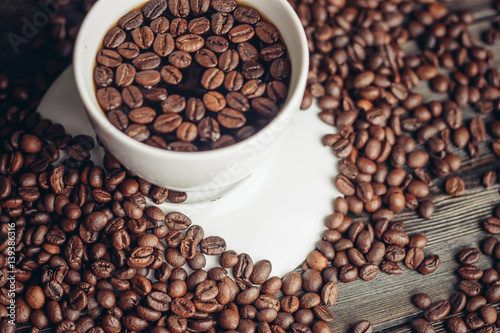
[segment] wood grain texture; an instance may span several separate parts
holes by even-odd
[[[414,307],[410,301],[412,296],[419,292],[426,292],[435,300],[448,299],[454,292],[458,280],[456,274],[458,266],[455,256],[461,249],[471,246],[478,246],[480,241],[488,235],[481,228],[482,221],[491,215],[495,206],[500,203],[500,184],[485,190],[481,183],[481,176],[487,171],[500,169],[500,161],[492,155],[490,137],[486,142],[480,144],[481,156],[472,161],[465,150],[455,148],[452,152],[458,155],[462,161],[462,167],[458,173],[465,181],[467,189],[463,196],[452,198],[442,193],[441,188],[446,178],[435,180],[430,196],[436,205],[436,213],[431,220],[426,221],[418,217],[415,212],[404,212],[398,215],[397,220],[404,221],[407,225],[406,231],[411,235],[425,231],[430,243],[425,249],[426,255],[437,254],[441,257],[441,266],[434,274],[423,276],[404,267],[403,274],[390,276],[380,272],[375,280],[369,282],[357,281],[347,284],[341,284],[339,301],[332,308],[335,318],[331,326],[334,333],[348,332],[353,325],[361,320],[368,320],[372,322],[376,331],[385,332],[410,332],[409,321],[416,316],[422,315],[422,311]],[[493,21],[500,21],[500,16],[490,6],[491,0],[457,0],[447,4],[451,11],[468,9],[474,13],[476,20],[469,28],[480,40],[479,35],[488,28]],[[447,99],[446,95],[432,93],[424,81],[415,91],[423,94],[426,101]],[[491,267],[493,261],[483,255],[478,265],[483,268]],[[495,68],[500,69],[500,45],[491,48],[496,54]],[[470,108],[463,108],[465,119],[469,119],[476,113]],[[405,47],[409,54],[416,52],[416,44],[410,43]],[[434,325],[438,333],[443,331],[443,325],[440,321]],[[355,216],[355,220],[368,221],[368,216]],[[491,116],[481,115],[486,123]],[[6,23],[0,22],[5,31]],[[1,6],[7,6],[7,2],[1,2]]]

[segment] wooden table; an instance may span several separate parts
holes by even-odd
[[[458,266],[455,255],[462,249],[471,246],[479,246],[480,241],[487,236],[481,225],[484,220],[491,215],[495,205],[500,204],[499,183],[486,190],[482,185],[482,176],[487,171],[500,169],[500,160],[494,156],[491,150],[491,136],[487,141],[480,144],[481,156],[472,162],[465,150],[456,149],[451,151],[462,158],[462,166],[458,174],[466,182],[466,191],[461,197],[452,198],[442,193],[443,179],[436,180],[432,186],[430,195],[436,206],[436,212],[431,220],[426,221],[418,217],[416,213],[405,211],[397,216],[397,220],[404,221],[407,225],[406,230],[410,235],[425,232],[429,240],[429,244],[425,249],[426,255],[437,254],[441,257],[441,265],[435,273],[425,276],[403,268],[403,275],[387,275],[380,272],[376,279],[370,282],[357,281],[347,284],[341,284],[339,301],[332,308],[335,318],[331,328],[333,332],[346,332],[357,322],[364,319],[371,321],[376,331],[399,332],[410,332],[409,321],[423,312],[413,306],[410,301],[413,295],[420,292],[428,293],[434,300],[448,299],[454,292],[458,281],[456,273]],[[20,0],[13,4],[9,1],[0,1],[0,12],[3,17],[0,21],[0,30],[2,36],[0,52],[0,60],[14,59],[10,49],[6,49],[5,34],[10,29],[20,29],[21,17],[26,13],[32,13],[36,9],[33,1]],[[492,21],[500,21],[500,15],[492,9],[490,0],[457,0],[447,4],[451,10],[471,10],[477,21],[468,28],[477,36],[488,28]],[[417,91],[424,94],[426,102],[444,97],[433,93],[427,88],[427,83],[422,83]],[[478,264],[481,268],[489,268],[493,263],[491,259],[483,256]],[[495,66],[500,70],[500,44],[494,50],[496,57]],[[464,108],[464,118],[469,119],[475,114],[471,109]],[[415,51],[417,46],[411,43],[405,46],[409,54]],[[436,331],[444,331],[442,322],[435,324]],[[29,58],[28,50],[19,55],[20,59]],[[359,216],[354,219],[367,221],[368,216]],[[480,115],[486,122],[492,116]],[[496,308],[500,310],[500,303]]]

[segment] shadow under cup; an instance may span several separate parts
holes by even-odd
[[[103,0],[96,3],[83,22],[75,45],[74,62],[75,80],[89,119],[103,144],[125,167],[140,177],[156,185],[179,191],[217,193],[228,189],[238,182],[246,178],[270,156],[274,150],[278,148],[280,139],[292,123],[295,112],[299,110],[306,84],[309,61],[307,41],[303,28],[292,7],[284,0],[255,0],[237,3],[256,8],[263,16],[277,27],[288,49],[292,69],[291,74],[288,98],[277,117],[261,130],[249,138],[228,147],[214,150],[195,152],[181,152],[169,151],[149,146],[131,138],[113,126],[107,119],[97,102],[93,77],[96,53],[102,48],[102,41],[107,31],[126,13],[142,7],[148,1],[140,0]]]

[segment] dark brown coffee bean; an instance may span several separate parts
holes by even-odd
[[[459,288],[466,296],[471,297],[477,296],[481,291],[481,286],[475,282],[466,280],[461,280],[463,281],[460,281],[458,286]],[[487,291],[485,295],[488,300],[487,294],[488,296],[488,292]]]
[[[151,29],[151,28],[147,26],[142,26],[144,27],[139,27],[133,30],[132,35],[133,40],[136,45],[141,49],[146,49],[150,48],[153,44],[155,37],[154,33]]]
[[[338,298],[338,286],[336,282],[331,281],[325,284],[322,289],[321,296],[321,300],[325,305],[329,307],[334,305],[336,302]]]
[[[271,262],[268,260],[260,260],[254,264],[254,267],[249,279],[253,284],[260,285],[267,281],[271,272],[272,268]]]
[[[93,74],[94,81],[97,87],[107,87],[113,83],[114,79],[114,73],[112,69],[108,67],[104,66],[97,66],[94,71],[94,76]]]
[[[160,33],[156,35],[156,36],[153,43],[153,49],[156,54],[161,57],[165,57],[168,56],[174,51],[175,47],[175,41],[172,35],[168,33]]]
[[[104,46],[111,49],[119,47],[125,40],[126,38],[126,34],[123,30],[118,27],[115,27],[108,31],[104,38]]]
[[[483,305],[479,310],[479,314],[480,314],[482,319],[488,324],[492,324],[496,322],[497,320],[497,313],[495,309],[491,306],[487,305]]]
[[[431,322],[435,322],[440,320],[447,316],[450,311],[450,303],[445,300],[441,300],[443,301],[439,301],[435,302],[428,307],[424,314],[425,318],[429,321]]]
[[[435,206],[433,202],[432,201],[428,199],[423,199],[419,204],[418,211],[420,216],[425,219],[431,219],[433,215],[435,210]]]
[[[411,270],[415,270],[420,266],[424,259],[424,253],[421,249],[417,248],[410,248],[407,253],[405,259],[405,265]]]
[[[156,85],[161,80],[161,76],[159,71],[154,70],[145,70],[147,71],[142,71],[137,73],[135,79],[136,83],[144,87],[151,87]]]
[[[225,250],[226,248],[226,244],[224,240],[220,237],[216,236],[211,236],[204,239],[200,242],[200,248],[202,252],[203,253],[209,255],[218,255],[222,254]]]
[[[234,24],[234,18],[231,14],[222,12],[217,12],[212,18],[211,26],[212,30],[215,35],[226,35],[232,28]],[[224,39],[214,38],[209,42],[215,42],[215,48],[220,50],[220,46],[222,46],[227,43],[222,40]],[[218,52],[210,47],[209,48],[213,51],[217,53],[222,53],[223,51]],[[210,38],[213,36],[209,37]],[[217,37],[219,36],[214,36]]]
[[[476,297],[472,297],[466,302],[465,309],[468,312],[473,312],[478,311],[481,307],[487,303],[487,300],[482,296],[474,296]]]
[[[478,248],[469,248],[462,250],[459,254],[458,259],[462,265],[472,265],[476,263],[479,260],[480,256],[480,252]]]
[[[439,267],[440,261],[439,256],[437,255],[431,255],[431,256],[425,259],[417,269],[419,273],[424,275],[432,273]]]
[[[97,57],[97,63],[104,66],[113,68],[119,66],[122,62],[122,57],[115,51],[107,49],[103,49],[98,52]]]
[[[257,23],[261,18],[260,13],[255,9],[250,7],[242,6],[238,6],[234,11],[234,17],[239,23],[253,24]]]
[[[106,88],[102,88],[97,90],[97,100],[100,106],[103,110],[108,111],[120,107],[122,103],[122,99],[121,95],[118,90],[112,87],[108,87]]]
[[[153,123],[153,127],[156,132],[165,134],[174,132],[180,125],[182,122],[182,118],[180,115],[173,113],[167,113],[169,114],[164,114],[159,116],[155,119]]]
[[[176,47],[181,51],[189,53],[193,53],[202,49],[205,43],[205,40],[200,36],[196,34],[187,34],[181,36],[177,38],[176,43]]]
[[[301,288],[302,284],[302,279],[299,273],[295,272],[291,272],[286,274],[283,278],[282,290],[283,294],[290,296],[292,296],[298,293],[298,292]]]
[[[176,85],[180,83],[182,81],[183,75],[181,71],[178,68],[171,65],[168,65],[161,68],[161,76],[163,80],[164,81],[168,84],[172,85]]]
[[[226,128],[234,129],[235,128],[240,128],[245,125],[246,121],[246,118],[243,113],[237,111],[229,108],[225,108],[217,114],[217,120],[220,125]]]
[[[220,127],[218,121],[210,117],[204,117],[198,124],[198,132],[201,140],[204,141],[209,141],[213,142],[217,141],[220,137]]]
[[[153,249],[151,248],[137,247],[132,252],[129,257],[127,262],[130,267],[135,268],[147,267],[148,266],[152,263],[154,259],[153,254]]]
[[[207,18],[203,17],[199,17],[190,21],[188,25],[188,31],[192,34],[202,35],[208,33],[211,27],[211,23]]]
[[[203,97],[203,101],[207,109],[214,112],[218,112],[222,110],[226,105],[226,101],[225,97],[221,93],[214,91],[210,91],[206,93],[205,93]]]
[[[195,55],[195,59],[199,65],[200,64],[203,67],[207,68],[211,68],[216,67],[218,63],[218,59],[216,55],[211,50],[204,48],[198,51],[197,51]]]
[[[167,8],[167,1],[165,0],[154,0],[147,3],[146,4],[142,9],[142,11],[145,17],[150,20],[153,20],[157,18],[162,14],[164,13]]]
[[[484,295],[488,302],[490,303],[494,303],[498,302],[499,299],[500,301],[500,286],[494,285],[487,288],[485,293]],[[480,287],[476,284],[473,285],[477,287],[477,288],[480,292]]]
[[[463,333],[467,332],[467,327],[465,323],[461,318],[457,317],[450,317],[446,322],[446,327],[450,332],[457,333]]]
[[[211,68],[206,70],[202,76],[201,81],[201,85],[206,89],[210,90],[214,90],[221,86],[224,82],[225,76],[224,72],[217,68]]]
[[[129,87],[125,87],[122,91],[122,95],[123,101],[128,107],[132,109],[141,107],[143,104],[144,98],[143,100],[143,95],[139,89],[140,88],[138,88],[134,86],[127,86]],[[113,110],[107,114],[109,119],[112,112],[124,112],[120,110]]]
[[[192,223],[189,217],[179,212],[171,212],[166,215],[166,223],[170,230],[184,230],[188,228],[191,224]]]
[[[455,314],[462,311],[464,308],[466,304],[466,296],[461,292],[457,292],[450,300],[451,308],[450,313]]]
[[[358,271],[357,267],[350,265],[346,265],[341,267],[339,274],[339,280],[345,283],[347,283],[352,282],[356,280],[358,275]]]
[[[463,180],[459,177],[455,176],[450,178],[446,181],[445,188],[446,192],[450,195],[455,197],[456,196],[460,196],[465,190],[465,186]]]
[[[364,320],[359,322],[352,328],[352,332],[355,333],[372,333],[373,331],[373,327],[371,323],[368,321]]]
[[[140,50],[138,46],[135,43],[131,42],[123,42],[117,49],[117,53],[124,58],[129,59],[133,59],[140,55]]]
[[[395,245],[404,246],[408,244],[409,242],[409,238],[407,234],[403,231],[399,230],[388,230],[383,234],[383,238],[386,243]]]
[[[257,79],[262,77],[264,75],[265,71],[264,67],[260,63],[253,61],[247,61],[243,63],[242,70],[242,74],[244,78],[249,80],[253,79]]]
[[[255,32],[259,38],[260,39],[265,43],[270,44],[277,42],[279,38],[279,33],[277,29],[270,23],[266,21],[260,21],[256,23],[255,28]]]
[[[424,293],[420,293],[413,296],[412,301],[414,305],[420,309],[426,309],[431,305],[432,301],[430,296]]]
[[[385,273],[388,274],[401,274],[402,272],[402,270],[400,266],[396,263],[388,261],[382,261],[380,264],[380,270]]]
[[[360,268],[359,272],[359,276],[361,280],[368,281],[373,280],[377,275],[379,270],[378,266],[374,264],[365,264]]]
[[[146,124],[151,123],[155,119],[156,113],[152,108],[146,107],[140,107],[142,108],[137,108],[130,111],[129,114],[129,118],[132,122],[140,124]]]
[[[418,333],[435,333],[435,330],[431,324],[426,320],[422,318],[415,318],[414,320],[413,318],[411,325],[414,331]]]
[[[148,70],[157,68],[160,64],[161,63],[161,59],[157,54],[150,52],[146,52],[148,53],[143,53],[138,56],[134,59],[133,59],[132,63],[137,69],[142,70]]]
[[[176,17],[187,17],[190,13],[190,8],[189,1],[187,0],[168,0],[168,8],[171,14]]]
[[[473,329],[477,329],[482,327],[485,325],[485,321],[481,318],[479,314],[475,312],[471,312],[470,314],[469,312],[465,318],[465,322],[468,328]]]
[[[192,57],[189,53],[181,51],[173,51],[168,57],[168,61],[174,66],[180,69],[182,69],[186,68],[190,66],[192,62]]]
[[[118,25],[122,28],[126,30],[131,30],[136,28],[142,25],[144,19],[142,14],[140,11],[136,10],[130,12],[124,16],[119,20]]]
[[[276,80],[283,80],[287,78],[290,75],[291,71],[291,65],[288,59],[282,58],[278,58],[280,59],[275,59],[272,63],[269,71],[272,77]]]
[[[211,0],[210,3],[211,8],[218,12],[232,12],[236,9],[237,5],[236,1],[232,0]]]

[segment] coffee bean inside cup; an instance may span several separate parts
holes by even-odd
[[[93,73],[97,102],[111,123],[133,139],[155,147],[179,151],[197,151],[221,148],[241,141],[258,132],[276,117],[287,98],[291,72],[291,65],[287,49],[276,27],[262,17],[256,9],[242,5],[233,0],[205,2],[211,5],[204,5],[205,1],[152,1],[144,6],[125,15],[105,35],[102,48],[96,55],[97,64]]]

